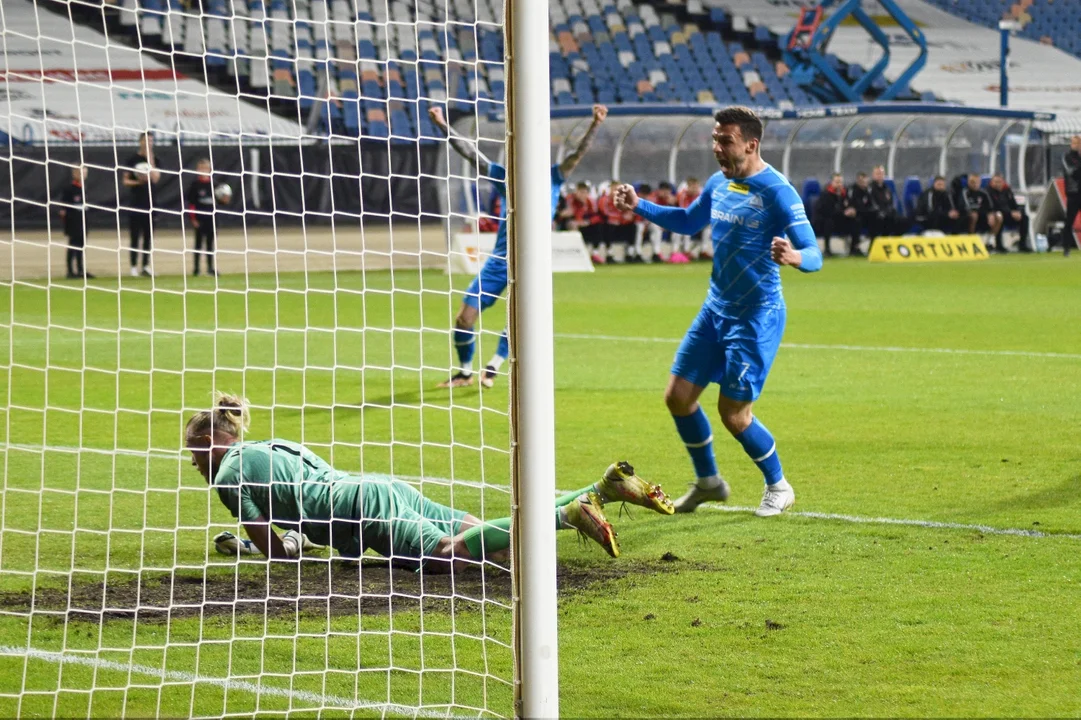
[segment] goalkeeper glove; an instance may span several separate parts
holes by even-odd
[[[216,551],[220,554],[228,556],[247,555],[255,555],[259,554],[258,548],[248,539],[243,539],[239,538],[230,532],[224,531],[215,536],[213,541]]]

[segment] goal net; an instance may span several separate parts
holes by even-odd
[[[504,154],[501,123],[483,122],[504,113],[502,0],[71,0],[5,0],[0,8],[0,367],[3,378],[0,544],[0,716],[250,716],[322,711],[359,717],[508,716],[515,712],[514,604],[509,563],[489,562],[447,575],[389,562],[373,554],[350,560],[329,548],[306,553],[304,561],[266,563],[257,555],[220,555],[213,539],[225,530],[244,540],[244,529],[194,467],[183,443],[187,418],[212,406],[214,391],[232,392],[250,400],[252,423],[245,439],[299,442],[338,469],[372,481],[403,480],[430,499],[487,520],[511,515],[512,453],[508,362],[489,388],[436,389],[458,366],[452,330],[469,265],[450,251],[452,234],[476,231],[478,219],[492,222],[491,181],[457,157],[427,113],[436,106],[463,128],[499,127],[499,137],[471,137],[492,160]],[[476,358],[491,356],[509,317],[503,301],[478,321]]]

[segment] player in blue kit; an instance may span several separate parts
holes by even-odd
[[[772,433],[753,415],[753,403],[759,396],[782,339],[786,314],[778,266],[787,264],[805,272],[818,271],[823,259],[800,197],[783,175],[762,160],[760,151],[763,123],[749,108],[734,106],[716,112],[712,150],[722,170],[711,177],[696,201],[686,208],[659,206],[638,198],[632,186],[622,184],[614,194],[615,204],[675,233],[694,235],[710,224],[714,252],[713,267],[708,296],[677,351],[664,399],[694,464],[697,480],[675,504],[676,512],[692,512],[705,500],[727,501],[729,485],[719,476],[713,451],[711,424],[697,400],[710,382],[720,384],[718,408],[722,422],[763,473],[766,485],[757,516],[777,515],[794,505],[795,492],[785,478]]]
[[[481,177],[486,177],[492,181],[496,191],[503,199],[495,247],[479,273],[467,289],[455,320],[454,341],[459,361],[458,371],[438,387],[460,387],[472,385],[474,381],[473,362],[476,340],[475,325],[480,313],[493,305],[503,293],[508,283],[506,204],[506,170],[504,166],[491,161],[477,150],[475,143],[456,134],[446,121],[439,107],[429,109],[431,121],[444,132],[454,150],[476,168]],[[552,211],[554,217],[562,185],[569,174],[575,169],[593,141],[599,126],[604,122],[608,111],[604,105],[594,105],[592,122],[576,148],[559,163],[552,166],[550,175]],[[486,367],[480,382],[486,387],[492,387],[497,371],[508,353],[507,335],[505,330],[492,360]]]

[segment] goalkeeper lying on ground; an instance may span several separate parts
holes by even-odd
[[[302,445],[284,440],[248,441],[241,439],[250,417],[245,399],[220,394],[213,410],[197,413],[187,422],[185,442],[193,463],[242,525],[255,548],[271,559],[299,557],[306,541],[335,547],[343,556],[355,558],[370,549],[395,561],[426,563],[432,559],[444,561],[428,564],[430,570],[448,571],[484,560],[504,561],[510,544],[510,517],[485,523],[469,513],[434,502],[404,482],[389,478],[368,478],[338,471]],[[671,515],[674,507],[660,488],[637,477],[632,467],[624,462],[611,465],[600,481],[555,500],[554,512],[557,529],[575,529],[599,543],[613,558],[620,554],[615,534],[601,507],[606,502],[626,502]],[[225,540],[242,551],[248,547],[231,536]],[[270,528],[272,524],[287,531],[282,538]]]

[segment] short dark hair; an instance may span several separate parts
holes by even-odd
[[[658,184],[658,190],[666,190],[670,191],[674,190],[673,185],[669,182],[663,181]]]
[[[843,173],[839,172],[836,172],[832,173],[831,178],[841,177],[843,180]]]
[[[763,124],[761,119],[751,108],[736,105],[717,110],[714,115],[715,122],[721,125],[733,124],[738,126],[744,141],[755,140],[761,141],[763,130]]]
[[[590,186],[589,185],[586,181],[579,181],[576,186],[576,189],[581,190],[588,190]]]
[[[859,171],[856,176],[857,180],[862,179],[864,179],[868,177],[867,173],[862,171]]]
[[[652,191],[652,187],[647,183],[641,183],[638,188],[636,192],[646,195],[650,194]]]
[[[941,175],[936,175],[933,179],[933,183],[940,181],[938,180],[946,181],[945,177]]]

